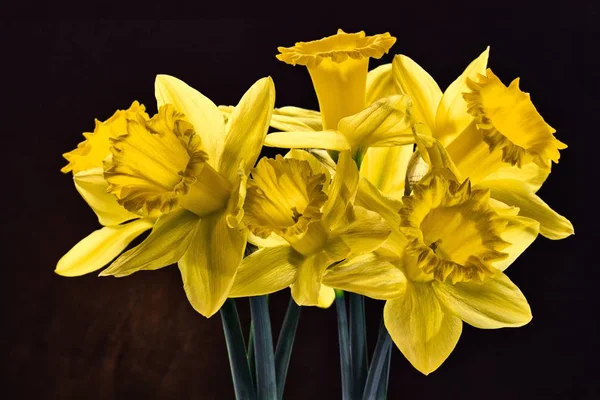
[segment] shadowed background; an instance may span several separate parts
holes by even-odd
[[[411,6],[398,18],[352,18],[268,20],[234,18],[192,21],[84,22],[2,22],[3,75],[3,196],[8,202],[1,217],[4,253],[10,256],[3,264],[2,372],[3,388],[14,394],[9,398],[76,399],[233,399],[233,391],[219,315],[207,319],[193,311],[186,298],[176,266],[119,279],[97,277],[63,278],[52,273],[59,258],[81,239],[99,227],[96,217],[75,190],[70,176],[58,172],[65,163],[61,156],[83,140],[81,133],[94,130],[94,118],[104,120],[136,99],[146,105],[151,115],[156,112],[153,83],[155,75],[162,72],[182,79],[219,104],[235,104],[247,88],[258,79],[269,74],[276,81],[276,106],[293,105],[316,109],[317,103],[306,68],[288,66],[275,59],[276,47],[321,38],[341,28],[348,32],[365,30],[369,35],[388,31],[399,39],[388,56],[370,63],[371,68],[392,60],[393,54],[407,54],[429,72],[444,90],[487,45],[491,45],[490,65],[506,84],[520,75],[522,90],[531,93],[534,104],[568,147],[539,194],[557,211],[571,219],[579,235],[555,243],[541,237],[508,269],[508,275],[519,286],[531,304],[534,320],[524,328],[483,331],[466,326],[456,349],[440,369],[427,377],[417,372],[394,346],[389,391],[389,399],[412,398],[591,398],[598,394],[598,384],[586,377],[586,359],[597,352],[591,340],[597,333],[592,317],[582,308],[590,305],[586,277],[576,259],[576,242],[585,243],[573,191],[577,155],[589,151],[581,139],[573,96],[591,112],[591,99],[584,74],[573,74],[593,31],[584,18],[578,23],[557,13],[549,23],[532,9],[471,9],[460,14],[453,5],[430,13],[426,6]],[[285,399],[341,398],[335,309],[303,308],[286,386]],[[275,337],[282,321],[290,292],[274,294],[270,300]],[[382,302],[367,300],[368,330],[371,351],[380,321]],[[237,302],[245,329],[250,319],[246,299]]]

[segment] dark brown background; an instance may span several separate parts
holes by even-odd
[[[180,77],[219,104],[233,104],[254,81],[270,74],[276,83],[277,106],[292,104],[316,109],[317,104],[306,69],[288,66],[275,60],[276,46],[328,36],[340,27],[347,31],[390,32],[399,39],[391,52],[410,55],[445,87],[487,46],[491,45],[490,65],[506,83],[519,75],[542,115],[558,131],[557,136],[569,145],[540,195],[575,224],[578,236],[554,243],[541,237],[507,272],[528,297],[535,319],[524,328],[483,331],[466,326],[457,348],[441,368],[427,378],[418,372],[394,348],[389,398],[591,398],[598,394],[598,384],[588,362],[597,357],[597,302],[591,274],[598,264],[577,251],[594,246],[582,230],[590,184],[576,163],[594,164],[591,141],[580,140],[598,134],[597,125],[589,132],[596,110],[593,78],[583,67],[592,64],[597,32],[591,25],[597,10],[567,4],[560,8],[518,5],[437,8],[424,4],[397,4],[397,10],[372,2],[347,17],[328,7],[304,8],[302,17],[278,7],[264,10],[272,18],[235,18],[236,4],[221,2],[207,9],[199,3],[186,16],[212,18],[230,11],[230,18],[164,22],[157,19],[182,10],[170,5],[145,4],[137,17],[150,15],[153,20],[133,22],[47,21],[2,20],[0,33],[2,48],[2,183],[3,309],[1,334],[3,392],[11,399],[233,399],[225,345],[218,315],[208,320],[193,311],[185,297],[177,268],[170,267],[121,279],[95,277],[63,278],[53,273],[57,260],[80,239],[99,227],[96,218],[73,188],[71,178],[60,173],[63,152],[71,150],[93,126],[93,118],[105,119],[137,98],[154,113],[153,79],[158,72]],[[286,399],[340,398],[335,310],[303,309],[286,388]],[[280,326],[289,293],[283,292],[271,297],[274,331]],[[381,302],[367,301],[371,349],[380,318]],[[123,9],[106,7],[91,9],[86,17],[98,12],[117,16]],[[48,9],[61,19],[70,9],[56,5]],[[17,7],[33,16],[40,9],[19,3]],[[239,301],[243,322],[248,323],[247,302]],[[371,66],[391,61],[391,54]]]

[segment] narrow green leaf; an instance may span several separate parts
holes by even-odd
[[[351,368],[354,387],[354,393],[363,393],[368,371],[367,344],[365,316],[365,311],[364,296],[353,293],[348,293],[350,313],[349,333],[350,341]]]
[[[344,292],[340,290],[335,290],[336,298],[335,300],[336,304],[338,327],[338,334],[341,372],[342,386],[342,400],[353,400],[351,368],[350,347],[348,327],[348,320],[346,308]]]
[[[220,310],[223,328],[227,347],[230,366],[236,399],[239,400],[253,400],[257,399],[255,390],[251,380],[246,357],[246,352],[243,335],[234,299],[228,299],[224,304]]]
[[[389,357],[392,345],[392,340],[383,323],[382,322],[379,332],[378,339],[369,370],[362,400],[384,400],[386,395],[387,394],[380,389],[381,384],[387,386],[387,379],[389,375]],[[379,397],[383,395],[385,397]]]
[[[254,329],[252,321],[250,323],[250,329],[248,341],[247,359],[250,373],[250,376],[253,383],[256,382],[255,358],[254,337]]]
[[[279,336],[275,352],[275,364],[278,399],[283,399],[284,388],[293,345],[301,311],[301,307],[297,305],[293,298],[290,298],[286,313]]]
[[[255,362],[257,395],[260,400],[277,400],[277,390],[274,358],[273,343],[267,297],[264,296],[249,297],[251,315],[253,323],[254,333]]]

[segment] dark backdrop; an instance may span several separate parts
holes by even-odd
[[[318,106],[306,69],[294,68],[275,60],[276,47],[333,34],[337,28],[374,34],[388,31],[399,39],[390,54],[370,66],[392,61],[393,54],[404,53],[418,62],[445,88],[487,45],[491,46],[490,66],[506,83],[520,75],[522,89],[531,93],[538,110],[558,132],[556,137],[570,145],[539,194],[556,210],[570,218],[579,234],[556,243],[541,237],[509,269],[509,275],[527,296],[535,318],[524,328],[487,331],[466,327],[454,352],[439,370],[427,377],[414,370],[395,347],[393,355],[389,398],[592,398],[599,392],[589,361],[597,356],[596,292],[590,275],[596,264],[577,250],[594,246],[580,228],[588,218],[581,200],[591,185],[577,164],[593,165],[592,142],[579,139],[593,134],[594,77],[585,73],[584,64],[591,64],[597,31],[591,24],[595,9],[565,3],[560,10],[536,5],[457,7],[399,3],[390,8],[371,2],[362,6],[380,14],[365,16],[356,8],[349,19],[331,8],[314,8],[298,17],[281,7],[266,10],[271,19],[245,18],[205,19],[193,21],[158,21],[162,10],[174,10],[167,5],[149,9],[153,20],[120,22],[2,20],[2,161],[3,309],[1,334],[3,391],[11,398],[52,399],[233,399],[225,345],[219,316],[207,319],[194,312],[185,297],[178,270],[173,266],[120,279],[95,277],[65,278],[53,274],[57,260],[83,237],[98,228],[97,219],[77,193],[70,177],[58,172],[65,163],[61,156],[82,140],[81,132],[93,130],[93,118],[106,119],[118,108],[127,108],[134,98],[146,104],[150,113],[156,112],[152,83],[157,72],[181,78],[219,104],[234,104],[254,81],[269,74],[275,81],[278,105]],[[286,399],[340,398],[340,391],[335,310],[303,309],[286,388]],[[367,301],[370,347],[374,345],[382,303]],[[288,297],[287,291],[272,296],[272,315],[275,333],[281,323]],[[215,17],[198,5],[188,16]],[[222,12],[237,10],[228,1],[212,5]],[[248,304],[238,302],[244,325],[248,322]]]

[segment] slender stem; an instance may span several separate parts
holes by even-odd
[[[275,364],[278,399],[283,399],[284,388],[293,345],[301,311],[301,307],[297,305],[293,298],[290,299],[286,313],[278,339],[275,354]]]
[[[382,376],[381,380],[377,394],[377,399],[381,399],[383,400],[387,398],[387,394],[390,368],[392,352],[392,346],[389,346],[387,352],[387,359],[384,365],[384,368],[382,372]]]
[[[251,379],[253,383],[256,381],[255,356],[254,337],[254,328],[252,320],[250,323],[250,329],[248,341],[247,358],[248,365]]]
[[[382,322],[380,329],[376,346],[369,371],[362,399],[364,400],[381,399],[385,399],[385,397],[378,397],[382,394],[380,387],[384,379],[386,381],[385,385],[387,386],[387,379],[389,372],[389,366],[387,369],[387,373],[384,374],[388,365],[389,361],[388,361],[392,345],[392,340],[383,323]]]
[[[352,367],[352,371],[354,387],[354,393],[363,393],[368,371],[367,346],[367,341],[365,317],[365,311],[364,296],[353,293],[348,293],[350,313],[349,333],[350,339],[350,350]]]
[[[277,390],[274,358],[273,343],[267,298],[266,296],[257,296],[255,297],[250,297],[250,307],[254,330],[255,364],[256,368],[256,377],[257,395],[260,400],[277,400]]]
[[[342,400],[353,400],[350,352],[350,345],[348,335],[348,321],[345,301],[344,292],[340,290],[335,290],[336,298],[336,305],[338,325],[338,332],[342,386]]]
[[[220,311],[227,348],[236,400],[256,400],[256,393],[250,377],[246,356],[246,351],[241,327],[234,299],[228,299],[224,304]]]

